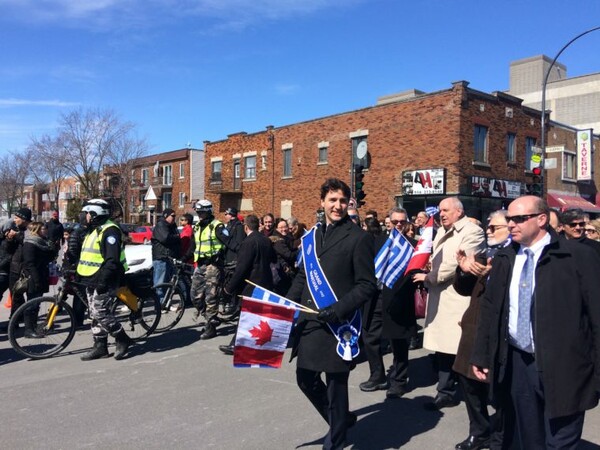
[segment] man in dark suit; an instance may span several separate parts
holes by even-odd
[[[330,284],[337,301],[320,311],[318,315],[301,313],[297,323],[292,357],[297,356],[297,384],[330,427],[323,444],[324,449],[343,449],[347,428],[356,422],[356,415],[349,413],[348,396],[348,382],[349,372],[356,365],[351,361],[346,361],[336,353],[338,341],[327,324],[338,324],[353,317],[356,310],[376,294],[377,288],[374,272],[374,250],[371,236],[354,224],[348,217],[347,212],[351,189],[342,180],[331,178],[321,186],[321,203],[325,217],[325,224],[315,229],[315,252],[324,276]],[[310,309],[317,309],[307,282],[305,269],[301,268],[286,296],[290,299],[301,302]],[[325,372],[326,382],[321,379],[321,372]]]
[[[560,239],[549,225],[549,208],[543,199],[532,196],[524,196],[513,201],[508,208],[507,221],[514,243],[496,253],[485,293],[481,298],[480,317],[474,349],[471,358],[474,373],[480,381],[490,379],[496,398],[503,398],[508,389],[514,406],[520,447],[524,449],[553,448],[576,448],[581,437],[585,411],[596,406],[598,402],[600,360],[600,303],[596,300],[600,287],[600,257],[589,248],[571,240]]]
[[[237,259],[237,264],[234,272],[224,289],[227,295],[242,291],[242,295],[251,296],[254,286],[244,280],[248,280],[266,289],[273,290],[273,281],[271,269],[271,264],[276,262],[277,258],[270,239],[259,232],[259,218],[255,215],[248,215],[245,220],[244,225],[244,230],[246,237],[242,242],[239,248]],[[229,345],[222,345],[218,347],[222,352],[229,355],[233,354],[235,339],[235,333]]]
[[[591,248],[600,256],[600,242],[588,238],[584,233],[586,222],[585,223],[586,214],[581,208],[573,208],[565,211],[561,213],[560,220],[563,228],[564,238],[578,242]]]

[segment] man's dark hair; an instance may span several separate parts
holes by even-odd
[[[373,210],[368,210],[365,214],[365,216],[371,216],[376,219],[378,219],[378,215],[377,211]]]
[[[369,217],[364,220],[364,223],[366,227],[366,231],[375,236],[382,234],[381,226],[380,225],[377,219],[373,217]]]
[[[350,199],[351,195],[351,191],[349,186],[343,181],[339,179],[335,178],[330,178],[325,181],[321,187],[321,197],[320,195],[321,200],[324,200],[326,196],[329,192],[341,190],[346,198]]]
[[[251,215],[246,216],[244,224],[252,231],[258,231],[259,229],[259,218],[255,215],[251,214]]]
[[[182,215],[185,218],[189,225],[193,225],[193,218],[192,214],[186,213]]]
[[[561,213],[559,217],[561,224],[569,224],[575,220],[584,220],[585,213],[582,209],[578,208],[572,208],[574,209],[569,209]]]

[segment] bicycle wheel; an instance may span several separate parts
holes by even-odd
[[[169,283],[163,283],[153,287],[157,290],[162,289],[165,294],[160,320],[155,331],[162,332],[172,329],[181,319],[185,311],[185,295],[179,286],[173,286]]]
[[[160,320],[161,314],[161,306],[158,297],[154,294],[148,294],[142,298],[138,297],[137,301],[138,307],[138,311],[132,311],[127,305],[116,298],[111,307],[111,311],[114,316],[121,324],[131,339],[136,340],[146,339],[156,328]]]
[[[75,318],[71,307],[65,301],[58,305],[55,297],[40,297],[28,301],[19,307],[10,319],[8,330],[8,334],[11,345],[19,354],[32,359],[42,359],[47,358],[60,352],[69,345],[75,334]],[[33,334],[27,333],[23,325],[29,322],[32,327]]]

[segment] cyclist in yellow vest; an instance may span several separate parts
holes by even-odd
[[[191,292],[194,305],[197,309],[199,314],[203,314],[206,320],[206,326],[200,338],[204,340],[214,338],[217,334],[216,327],[220,322],[217,317],[218,311],[218,296],[222,281],[224,245],[217,235],[217,231],[225,226],[213,216],[212,202],[206,200],[199,200],[194,206],[200,220],[194,227],[195,244],[189,251],[193,251],[196,268],[193,274]]]
[[[122,240],[122,233],[118,225],[110,220],[110,206],[108,202],[102,199],[91,199],[84,204],[82,211],[86,213],[87,221],[89,225],[89,233],[84,240],[79,261],[77,267],[77,272],[81,277],[81,281],[87,285],[87,294],[91,319],[94,342],[92,349],[80,358],[85,361],[108,357],[107,343],[109,334],[115,338],[116,342],[115,359],[119,360],[124,358],[132,342],[121,325],[110,312],[110,304],[116,293],[121,278],[127,268]]]

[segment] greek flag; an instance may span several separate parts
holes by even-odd
[[[387,240],[378,253],[375,258],[375,274],[377,279],[390,289],[394,284],[404,272],[413,254],[413,248],[404,235],[399,232],[394,228]]]
[[[268,302],[290,307],[296,310],[294,316],[296,320],[299,315],[299,311],[294,304],[284,297],[279,295],[260,286],[256,285],[255,286],[252,292],[251,297]]]

